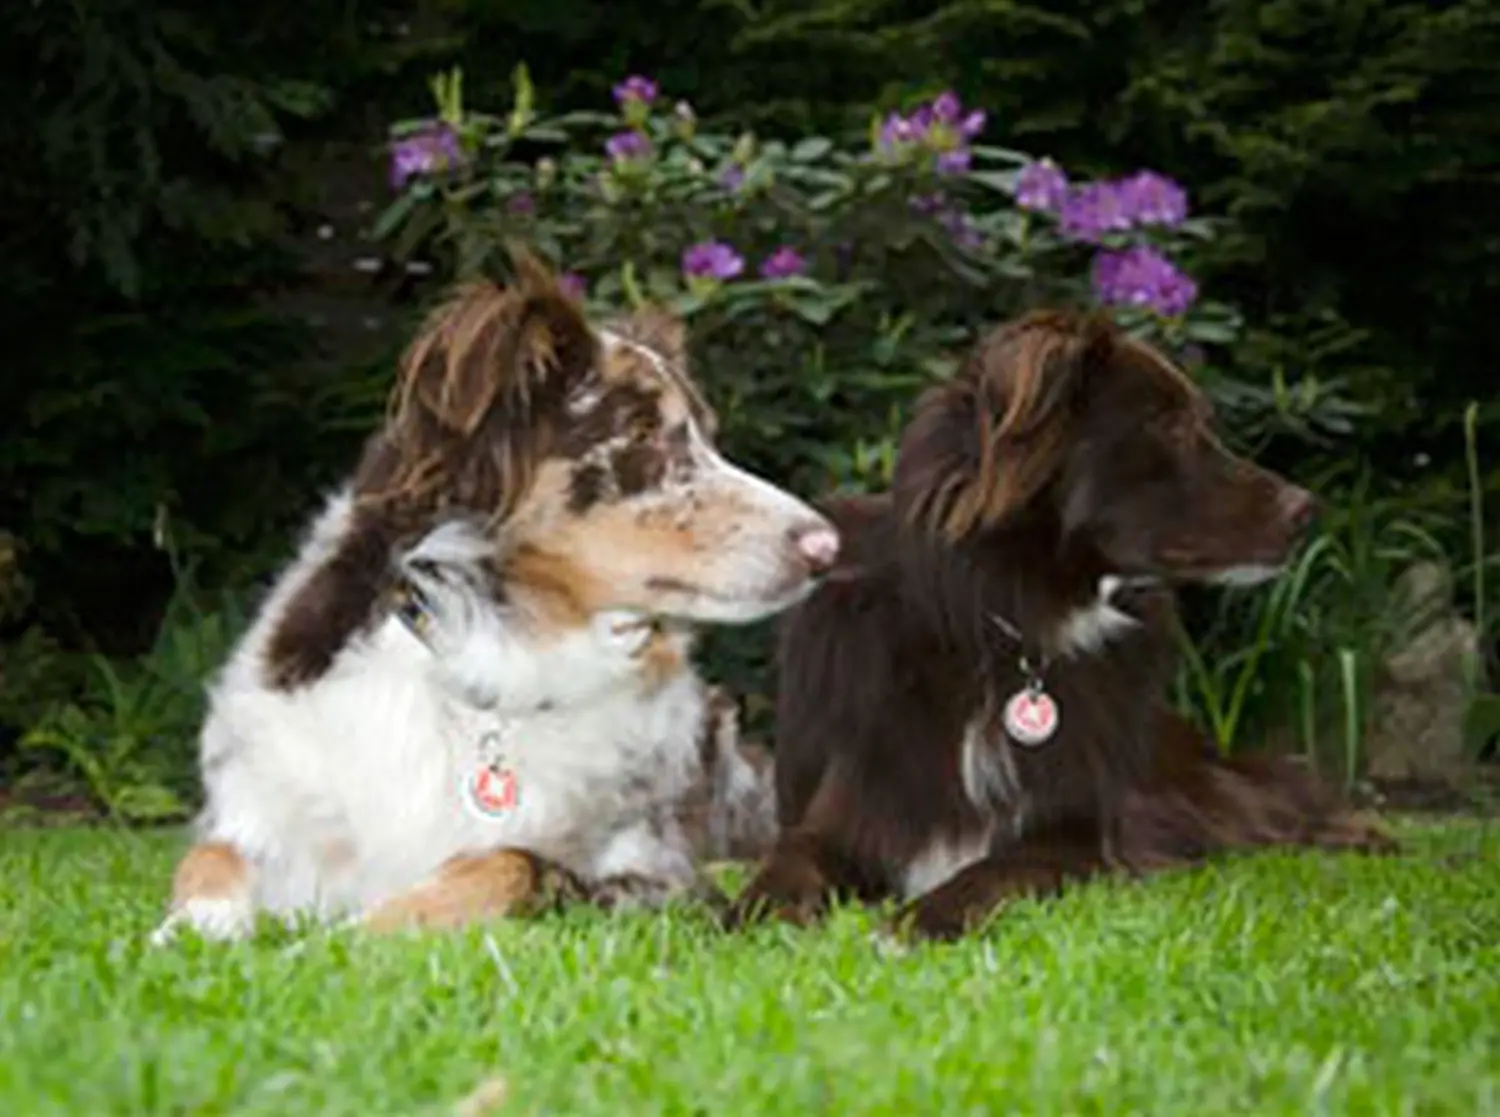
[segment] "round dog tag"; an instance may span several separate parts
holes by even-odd
[[[463,779],[461,794],[464,803],[470,812],[483,819],[494,819],[504,816],[518,806],[519,792],[517,777],[512,768],[489,764],[479,764],[469,771]]]
[[[1017,692],[1007,702],[1003,711],[1003,725],[1006,732],[1016,743],[1032,748],[1043,744],[1055,734],[1059,721],[1059,709],[1053,698],[1045,690],[1028,688]]]

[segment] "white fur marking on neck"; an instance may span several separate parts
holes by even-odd
[[[474,523],[463,519],[454,519],[442,523],[427,532],[403,558],[403,565],[425,562],[444,566],[475,567],[495,551],[495,544],[482,533]]]
[[[1265,583],[1278,577],[1282,571],[1283,567],[1259,564],[1247,564],[1227,568],[1217,572],[1208,579],[1211,584],[1224,587],[1251,587]]]
[[[1129,579],[1116,575],[1106,575],[1100,578],[1095,601],[1072,611],[1060,625],[1056,638],[1057,653],[1063,657],[1096,653],[1112,640],[1138,626],[1138,620],[1112,605],[1111,600],[1114,594],[1129,584]]]
[[[971,803],[983,812],[992,812],[998,807],[1018,810],[1021,802],[1022,789],[1008,743],[992,740],[990,719],[982,713],[969,721],[960,748],[960,774],[965,792]]]

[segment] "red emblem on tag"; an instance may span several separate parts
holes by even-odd
[[[490,765],[477,765],[464,779],[463,796],[466,805],[477,815],[484,818],[495,818],[515,809],[518,804],[519,791],[517,778],[513,768]]]
[[[1044,743],[1055,734],[1059,720],[1059,711],[1056,703],[1049,694],[1042,690],[1025,689],[1018,692],[1009,699],[1003,711],[1003,723],[1006,733],[1018,743],[1027,746],[1035,746]]]

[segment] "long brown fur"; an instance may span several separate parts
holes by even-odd
[[[892,493],[825,502],[843,540],[842,561],[827,583],[781,621],[776,765],[780,841],[730,913],[733,926],[769,913],[798,923],[817,919],[832,897],[907,898],[899,923],[920,936],[949,938],[986,919],[1010,898],[1049,892],[1101,872],[1141,873],[1190,864],[1236,849],[1283,845],[1379,851],[1394,848],[1381,828],[1354,814],[1313,774],[1287,758],[1222,759],[1165,701],[1174,663],[1172,583],[1209,580],[1229,568],[1281,565],[1295,546],[1313,505],[1307,493],[1226,450],[1211,434],[1208,404],[1170,360],[1101,319],[1046,312],[1001,327],[979,343],[958,376],[923,395],[902,438]],[[1038,665],[1062,715],[1054,738],[1031,749],[1010,741],[999,720],[1004,701],[1027,683],[1022,660]],[[1123,579],[1107,604],[1136,622],[1092,643],[1068,625],[1097,602],[1105,576]],[[951,874],[917,887],[923,869],[954,849]]]

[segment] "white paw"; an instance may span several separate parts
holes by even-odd
[[[171,942],[183,929],[192,930],[205,940],[226,941],[247,937],[254,927],[254,911],[249,901],[241,898],[229,899],[193,899],[169,914],[150,936],[150,945],[161,946]]]

